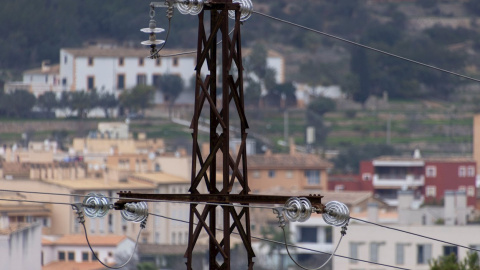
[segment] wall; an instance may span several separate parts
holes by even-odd
[[[41,268],[40,252],[41,246],[41,228],[39,224],[33,224],[8,234],[3,234],[0,232],[0,269],[30,270],[40,270]]]
[[[438,258],[438,256],[443,255],[443,246],[448,245],[416,236],[394,231],[376,226],[351,223],[348,227],[347,233],[339,247],[337,253],[346,256],[351,256],[350,247],[350,243],[361,243],[358,250],[358,259],[370,260],[370,243],[375,242],[384,243],[379,247],[378,262],[383,264],[394,265],[407,269],[426,270],[430,269],[428,264],[417,264],[417,245],[424,244],[432,244],[432,258]],[[471,236],[478,232],[478,226],[393,226],[393,227],[418,234],[432,237],[458,244],[467,246],[474,245],[480,245],[480,239]],[[377,265],[359,262],[353,263],[348,259],[338,257],[334,257],[334,269],[351,270],[358,269],[371,270],[388,268],[381,268]],[[396,264],[396,243],[405,243],[404,264]],[[470,250],[458,248],[458,253],[461,261]],[[340,236],[339,228],[336,228],[333,235],[335,244]]]

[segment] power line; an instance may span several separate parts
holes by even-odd
[[[333,254],[331,253],[325,252],[313,249],[303,247],[274,240],[262,238],[261,237],[251,236],[251,238],[258,240],[272,243],[280,245],[287,245],[290,247],[296,248],[321,254],[331,255]],[[340,258],[342,258],[349,259],[376,265],[388,267],[396,269],[407,270],[411,270],[411,269],[394,266],[365,260],[350,257],[336,254],[332,255]],[[158,214],[153,213],[149,213],[149,215],[155,216],[166,219],[178,222],[185,223],[190,223],[187,221],[183,220],[169,217]],[[234,234],[239,235],[239,233],[233,232],[231,233]],[[224,230],[217,228],[217,230],[222,231]],[[197,222],[193,224],[197,225]]]
[[[42,201],[28,200],[12,199],[8,199],[0,198],[0,201],[6,201],[19,202],[23,202],[40,203],[52,204],[67,205],[73,205],[70,203],[54,202]]]
[[[350,217],[350,219],[369,224],[384,228],[393,230],[405,233],[427,239],[443,243],[460,247],[474,251],[480,252],[480,250],[470,247],[427,236],[403,230],[372,222],[353,217]],[[274,207],[258,206],[242,205],[224,204],[218,203],[196,202],[173,201],[161,200],[146,199],[142,199],[142,201],[155,202],[159,202],[191,204],[199,204],[220,206],[235,207],[257,208],[264,209],[275,209]],[[69,196],[87,197],[87,195],[71,194],[54,193],[46,192],[22,191],[14,190],[6,190],[0,189],[0,191],[13,192],[19,192],[50,195]],[[0,201],[28,202],[35,203],[57,204],[62,205],[72,205],[72,203],[53,202],[45,201],[28,200],[20,199],[8,199],[0,198]],[[116,197],[105,197],[112,199],[123,199]],[[128,198],[131,199],[136,199],[134,198]],[[149,214],[156,215],[151,213]]]
[[[128,197],[128,200],[138,200],[148,202],[170,203],[183,204],[188,204],[209,205],[227,207],[241,207],[246,208],[267,209],[271,210],[276,208],[271,206],[257,205],[251,205],[235,204],[217,203],[203,202],[183,201],[163,200]],[[89,197],[93,195],[70,194],[64,193],[39,192],[32,191],[10,190],[4,189],[0,189],[0,192],[28,193],[35,194],[52,195],[59,196],[82,197]],[[116,200],[127,199],[121,197],[103,196],[104,197],[112,200]],[[68,202],[64,204],[69,204]],[[47,203],[49,202],[44,202]]]
[[[360,47],[373,51],[386,55],[399,59],[412,63],[439,71],[477,82],[480,82],[480,79],[478,79],[461,74],[444,69],[431,65],[427,64],[414,60],[401,56],[388,52],[372,47],[365,45],[352,41],[324,32],[317,30],[298,24],[282,19],[266,14],[256,11],[251,12],[265,17],[274,20],[309,31],[322,35],[341,41]]]
[[[435,238],[407,231],[396,228],[395,228],[380,224],[364,220],[358,218],[350,217],[350,219],[362,222],[380,227],[405,233],[423,238],[443,243],[460,247],[474,251],[479,252],[480,252],[480,250],[470,247],[453,243]]]

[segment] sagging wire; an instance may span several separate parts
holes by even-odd
[[[140,230],[137,236],[134,248],[129,258],[122,264],[118,266],[110,266],[105,263],[97,256],[92,247],[89,240],[87,230],[85,224],[85,215],[93,218],[98,217],[103,217],[108,211],[109,207],[105,207],[105,201],[109,205],[105,197],[101,198],[95,197],[93,195],[84,199],[89,200],[89,204],[81,203],[71,204],[73,210],[76,211],[77,216],[77,220],[83,227],[87,243],[89,248],[92,252],[93,256],[97,259],[100,264],[110,269],[120,269],[127,265],[130,262],[134,255],[138,245],[140,236],[146,226],[148,215],[148,210],[146,202],[130,203],[125,204],[125,209],[121,211],[122,216],[125,220],[140,223]]]
[[[329,255],[345,259],[353,260],[357,261],[390,268],[402,270],[411,270],[413,269],[406,268],[375,262],[364,260],[357,258],[350,257],[337,254],[334,254],[322,251],[309,248],[291,244],[287,244],[287,246],[316,253]],[[185,223],[186,224],[190,223],[189,221],[183,220],[162,215],[161,214],[149,213],[149,215],[177,222]],[[254,239],[279,245],[285,245],[285,243],[278,241],[264,238],[256,236],[251,236],[252,239]],[[216,230],[223,232],[225,230],[216,227]],[[231,232],[235,235],[241,235],[237,232]],[[193,222],[194,225],[198,225],[198,223]]]
[[[318,270],[323,268],[333,257],[338,249],[343,238],[346,234],[349,218],[349,212],[348,208],[345,204],[335,201],[327,203],[324,208],[320,209],[313,207],[308,199],[292,197],[286,202],[284,207],[279,207],[274,209],[273,212],[277,215],[279,227],[282,229],[284,238],[284,245],[288,255],[293,262],[299,267],[305,270]],[[335,226],[341,226],[341,236],[334,250],[323,264],[315,268],[309,268],[302,265],[294,259],[290,252],[285,228],[287,219],[292,222],[304,222],[309,219],[313,212],[318,213],[322,213],[322,215],[327,224]]]

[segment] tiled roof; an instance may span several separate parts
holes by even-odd
[[[77,57],[132,57],[146,57],[150,54],[148,48],[137,48],[115,47],[110,47],[90,46],[92,47],[76,48],[63,48],[63,50]],[[179,53],[189,51],[194,51],[196,50],[188,49],[177,50],[167,49],[162,49],[161,55],[167,55]],[[184,57],[195,58],[195,54],[188,55],[182,55],[176,57]]]
[[[165,183],[190,183],[191,180],[189,179],[184,178],[164,173],[160,172],[155,172],[157,173],[138,173],[131,176],[130,178],[135,179],[147,181],[153,183],[158,183],[156,184]]]
[[[59,74],[60,70],[60,65],[58,64],[54,65],[52,65],[47,69],[38,68],[25,71],[24,74]]]
[[[42,237],[42,245],[63,245],[78,246],[82,246],[87,245],[86,238],[84,234],[80,234],[76,235],[66,235],[59,238],[55,240]],[[89,235],[88,237],[89,241],[92,246],[116,246],[126,239],[128,238],[123,235],[108,235],[104,236],[94,235]]]
[[[80,262],[82,263],[75,262],[71,262],[63,261],[61,262],[55,262],[49,263],[49,264],[42,267],[42,270],[95,270],[106,269],[100,263],[96,261],[88,262]]]
[[[147,57],[149,54],[148,48],[132,48],[109,46],[102,47],[100,46],[89,46],[91,47],[75,48],[63,48],[63,50],[77,57],[121,57],[119,56],[128,57]],[[159,55],[169,55],[187,52],[195,52],[195,49],[162,49]],[[268,57],[282,57],[281,54],[272,50],[267,50]],[[251,53],[251,49],[243,48],[242,53],[244,57],[249,55]],[[195,58],[195,53],[190,54],[180,55],[173,57],[182,57]]]
[[[19,212],[23,215],[29,215],[38,216],[49,215],[50,211],[46,205],[35,203],[26,202],[10,201],[0,201],[0,212],[4,212],[8,215],[18,215]],[[19,196],[0,196],[0,198],[8,200],[8,199],[17,200],[23,200],[26,198]]]
[[[38,224],[24,223],[17,223],[10,226],[6,228],[0,228],[0,235],[9,235],[15,232],[20,231],[24,229],[26,229],[30,227],[36,226]]]
[[[76,180],[46,180],[45,182],[59,186],[65,187],[74,190],[146,190],[155,188],[154,184],[136,181],[118,182],[120,181],[106,181],[103,179],[80,179]]]
[[[333,164],[327,161],[316,155],[310,154],[304,154],[298,153],[293,155],[287,154],[256,155],[252,155],[248,157],[248,169],[294,169],[316,169],[320,168],[325,169],[333,167]]]
[[[379,157],[374,159],[374,160],[379,161],[419,161],[440,162],[475,162],[475,160],[470,156],[440,156],[430,157],[414,158],[411,156],[381,156]]]

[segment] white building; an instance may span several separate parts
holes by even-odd
[[[42,236],[42,260],[44,270],[53,269],[60,269],[60,266],[70,269],[87,269],[82,267],[89,265],[102,268],[101,264],[94,257],[88,246],[84,233],[75,235],[55,236]],[[89,236],[89,241],[97,257],[103,262],[111,266],[124,264],[134,251],[135,241],[125,236],[110,235],[104,236]]]
[[[180,76],[188,87],[192,77],[195,73],[196,58],[196,54],[190,54],[168,57],[162,57],[158,59],[148,59],[148,49],[128,48],[109,46],[92,46],[84,48],[65,48],[60,50],[60,77],[62,81],[62,90],[76,91],[97,89],[100,93],[105,91],[117,95],[122,91],[142,84],[155,86],[160,89],[159,80],[163,74],[174,74]],[[284,82],[284,68],[283,57],[277,53],[269,51],[267,61],[267,66],[274,69],[276,73],[276,78],[279,83]],[[190,50],[171,50],[166,49],[162,50],[162,55],[170,55],[184,52]],[[163,97],[157,96],[155,101],[159,103],[163,102]],[[207,73],[207,65],[203,65],[202,70],[203,75]],[[248,55],[249,50],[245,50],[244,55]]]
[[[17,224],[10,226],[0,228],[0,268],[3,269],[28,270],[41,270],[41,264],[40,252],[41,244],[41,227],[39,223],[35,223],[33,224]]]
[[[452,245],[438,242],[416,236],[379,227],[373,225],[357,223],[351,223],[348,227],[348,231],[338,249],[337,254],[354,258],[410,269],[423,270],[429,270],[429,260],[436,259],[440,256],[447,255],[455,252],[461,261],[470,250]],[[390,226],[392,227],[406,231],[439,239],[453,243],[476,248],[480,248],[480,239],[474,235],[478,235],[479,226]],[[333,269],[338,270],[353,270],[362,269],[367,270],[392,269],[386,267],[338,257],[334,257]],[[334,241],[340,237],[339,229],[334,231]]]
[[[16,90],[20,90],[20,89],[29,91],[37,97],[45,92],[50,91],[57,93],[61,91],[60,69],[60,65],[50,65],[48,61],[42,61],[41,67],[39,68],[28,70],[23,73],[23,78],[22,82],[10,82],[5,84],[5,92],[10,93]]]

